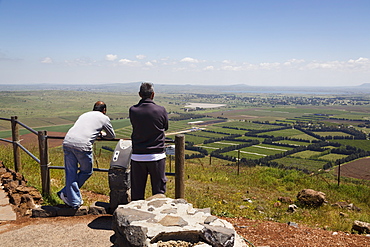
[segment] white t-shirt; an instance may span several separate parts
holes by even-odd
[[[165,153],[160,153],[158,154],[133,154],[131,155],[131,159],[134,161],[157,161],[167,157]]]

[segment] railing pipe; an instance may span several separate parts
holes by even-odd
[[[9,143],[13,143],[13,141],[1,138],[0,137],[0,141],[8,142]]]
[[[20,144],[17,145],[32,158],[38,163],[40,164],[40,160],[29,151],[22,145]]]
[[[17,122],[17,123],[28,130],[36,135],[38,135],[38,132],[35,130],[22,123],[18,121]]]

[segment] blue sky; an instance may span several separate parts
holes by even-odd
[[[78,84],[86,84],[149,81],[160,84],[184,84],[221,85],[242,84],[264,86],[354,86],[370,82],[370,1],[366,0],[257,0],[197,0],[179,1],[175,0],[121,1],[73,0],[56,1],[48,0],[0,0],[0,84],[35,84],[39,83]]]

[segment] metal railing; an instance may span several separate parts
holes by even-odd
[[[20,122],[17,116],[13,116],[9,119],[0,117],[0,120],[9,121],[11,122],[12,140],[0,138],[1,141],[12,143],[13,147],[14,167],[16,172],[21,171],[21,163],[20,148],[40,165],[42,192],[43,195],[48,196],[51,194],[50,185],[50,169],[65,169],[64,166],[51,166],[49,161],[48,146],[48,139],[65,139],[61,136],[47,136],[47,130],[37,131]],[[184,198],[184,175],[185,153],[185,135],[179,134],[175,136],[175,173],[166,173],[166,175],[175,176],[175,198]],[[38,158],[28,150],[20,143],[19,134],[19,125],[23,127],[38,137],[39,158]],[[110,169],[93,168],[93,171],[104,172],[108,172]],[[118,141],[121,139],[99,139],[96,141]]]

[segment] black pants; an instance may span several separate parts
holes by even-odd
[[[165,194],[166,190],[166,185],[167,179],[165,175],[165,170],[166,160],[165,158],[157,161],[147,161],[149,162],[135,161],[131,160],[131,197],[132,201],[137,200],[141,200],[145,199],[145,189],[147,181],[148,175],[149,174],[151,179],[152,195],[159,194]]]

